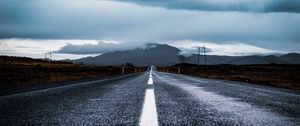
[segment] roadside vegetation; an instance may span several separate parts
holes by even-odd
[[[208,78],[222,79],[235,81],[246,82],[256,84],[272,86],[284,88],[300,90],[300,65],[275,64],[253,65],[200,65],[181,63],[183,64],[178,64],[171,66],[161,67],[157,67],[158,70],[164,72],[177,73]]]
[[[90,78],[94,78],[106,76],[127,74],[146,71],[147,67],[136,67],[131,64],[125,64],[121,66],[93,66],[81,64],[74,64],[70,62],[64,61],[51,61],[40,59],[35,59],[24,57],[0,56],[0,86],[1,90],[16,88],[24,86],[30,86],[40,84],[45,84],[78,80]]]

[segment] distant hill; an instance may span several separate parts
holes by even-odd
[[[212,65],[221,64],[225,64],[232,60],[237,59],[235,58],[240,58],[236,56],[237,57],[231,56],[225,56],[211,55],[207,55],[206,58],[206,63]],[[182,58],[180,59],[181,63],[186,63],[197,64],[198,62],[198,55],[196,54],[194,54],[188,57]],[[204,55],[200,55],[199,58],[199,62],[200,64],[204,64],[205,63],[204,58],[205,58]]]
[[[127,63],[131,63],[138,66],[153,65],[162,66],[173,65],[179,63],[188,63],[197,64],[198,60],[198,55],[194,54],[190,56],[186,56],[180,55],[181,51],[177,48],[166,44],[149,44],[144,48],[138,48],[130,50],[120,51],[105,53],[101,55],[94,57],[88,57],[71,61],[77,63],[82,63],[96,65],[118,65]],[[272,64],[270,63],[279,64],[300,64],[300,54],[294,53],[278,56],[273,55],[265,56],[252,55],[250,56],[228,56],[210,55],[206,56],[207,65],[226,64],[242,65],[249,64]],[[204,64],[204,56],[200,54],[199,60],[200,58],[200,64]]]
[[[245,56],[234,59],[227,62],[225,63],[228,64],[242,65],[249,64],[269,64],[273,63],[280,64],[286,64],[287,62],[273,55],[267,56],[259,56],[253,55],[255,56]]]
[[[300,54],[294,53],[288,53],[290,54],[283,55],[279,57],[281,59],[285,61],[290,64],[300,64]]]

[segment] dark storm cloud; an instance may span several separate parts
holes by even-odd
[[[0,38],[29,38],[34,39],[38,38],[47,39],[76,39],[111,40],[124,42],[124,46],[132,44],[126,41],[142,42],[149,41],[163,42],[167,41],[169,42],[181,40],[210,41],[218,43],[232,42],[240,42],[261,47],[266,47],[274,49],[281,49],[282,45],[288,45],[285,50],[299,46],[300,21],[299,4],[298,0],[204,0],[164,0],[163,2],[156,0],[152,0],[144,1],[140,0],[114,1],[92,0],[0,0]],[[65,49],[76,49],[77,46],[69,45]],[[198,11],[185,11],[187,10],[200,10]],[[277,12],[275,13],[263,13],[265,12]],[[92,48],[89,45],[84,48]],[[97,53],[100,51],[90,52],[91,53]],[[286,13],[276,13],[278,12],[288,12]]]
[[[98,44],[85,44],[79,45],[67,44],[67,45],[60,48],[56,53],[60,53],[77,54],[98,54],[110,52],[117,51],[132,49],[140,47],[144,46],[142,45],[144,44],[132,43],[110,43],[98,42]]]
[[[116,0],[118,1],[135,3],[137,4],[149,6],[153,6],[162,7],[170,9],[178,9],[189,10],[210,11],[231,11],[252,12],[292,12],[299,13],[300,11],[300,1],[298,0],[164,0],[163,2],[160,0]]]

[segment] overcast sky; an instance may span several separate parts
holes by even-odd
[[[162,2],[157,0],[76,0],[0,0],[0,54],[19,55],[37,57],[41,57],[43,52],[52,51],[57,52],[57,59],[70,58],[78,58],[89,55],[96,55],[112,51],[129,49],[139,47],[146,43],[152,42],[165,43],[175,46],[187,52],[193,52],[195,46],[203,46],[204,44],[211,49],[210,55],[239,55],[260,54],[300,52],[300,0],[191,0],[166,0]]]

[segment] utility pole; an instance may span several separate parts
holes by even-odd
[[[5,55],[8,54],[6,51],[7,50],[5,46],[4,42],[1,42],[0,40],[0,47],[1,47],[0,51],[2,52],[3,51]],[[2,47],[2,45],[3,45],[3,46]]]
[[[197,47],[198,49],[198,62],[197,62],[199,66],[200,64],[200,60],[201,52],[201,48],[203,48],[204,64],[205,65],[207,65],[207,61],[206,50],[205,43],[203,47]]]
[[[0,46],[3,45],[3,49],[5,50],[3,50],[7,55],[15,53],[13,52],[15,51],[11,48],[10,47],[5,41],[1,42],[0,43],[1,45]]]
[[[201,47],[198,47],[198,66],[200,63],[200,55],[201,51],[200,53]]]
[[[50,50],[49,55],[50,53],[50,61],[52,61],[52,52]]]
[[[44,57],[46,58],[43,59],[47,60],[47,53],[44,53]]]
[[[204,60],[206,66],[206,52],[205,43],[204,45]]]
[[[52,52],[50,51],[51,52],[47,52],[43,53],[44,57],[44,60],[51,61],[52,61]]]

